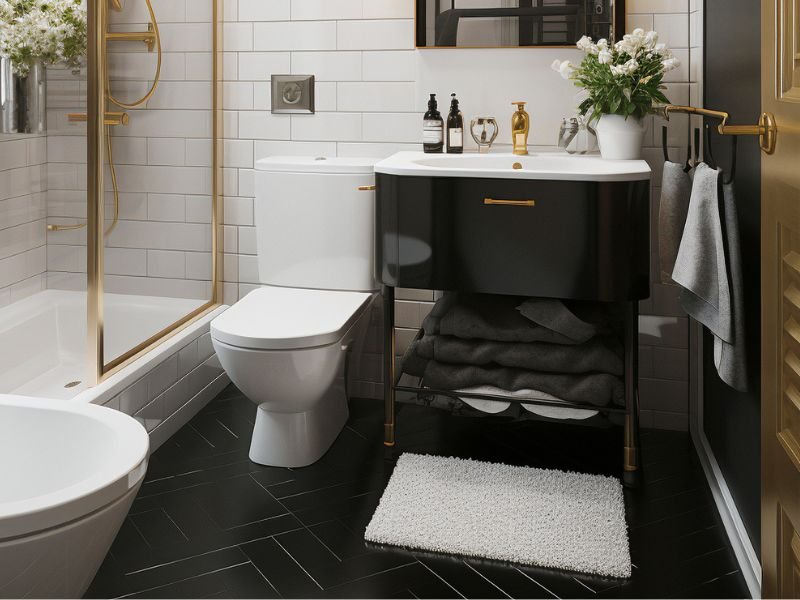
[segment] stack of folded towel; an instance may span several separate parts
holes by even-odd
[[[424,335],[412,344],[403,359],[403,371],[421,378],[426,387],[467,392],[543,399],[567,405],[574,402],[591,404],[601,408],[611,404],[624,405],[623,350],[614,327],[614,318],[602,304],[566,303],[554,299],[483,295],[446,294],[436,305],[423,324]],[[523,405],[529,411],[552,418],[588,418],[597,412],[564,408]],[[487,412],[498,412],[507,407],[508,403],[477,402],[462,396],[464,402]]]

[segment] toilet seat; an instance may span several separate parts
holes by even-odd
[[[213,338],[228,345],[255,350],[286,350],[310,348],[332,344],[341,340],[347,330],[356,322],[362,311],[368,304],[374,294],[362,292],[316,290],[267,286],[254,290],[211,322],[211,334]]]

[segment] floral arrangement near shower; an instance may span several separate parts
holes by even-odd
[[[10,61],[15,74],[22,77],[26,76],[34,64],[52,65],[59,64],[78,69],[84,61],[87,45],[87,23],[86,10],[81,0],[0,0],[0,57]]]
[[[577,46],[585,55],[578,66],[569,61],[554,61],[552,68],[588,94],[578,107],[581,116],[590,115],[590,121],[597,121],[597,132],[603,156],[609,158],[638,158],[644,129],[642,119],[653,112],[654,105],[658,103],[668,104],[669,100],[664,94],[663,78],[666,73],[680,66],[680,62],[673,54],[666,44],[660,43],[657,32],[638,28],[613,45],[603,38],[596,42],[586,35],[577,42]]]

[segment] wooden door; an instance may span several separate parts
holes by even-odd
[[[762,109],[774,114],[778,126],[777,145],[773,155],[762,155],[762,486],[762,593],[765,598],[800,598],[800,0],[762,0]]]

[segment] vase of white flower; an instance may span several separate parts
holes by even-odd
[[[652,112],[654,103],[670,103],[663,93],[663,77],[666,72],[679,66],[679,61],[664,44],[658,43],[657,32],[637,29],[612,46],[605,38],[595,42],[586,35],[578,41],[577,47],[585,53],[581,65],[574,65],[568,61],[555,61],[552,66],[566,79],[571,79],[589,95],[581,103],[579,109],[582,115],[590,114],[590,121],[597,121],[596,128],[601,154],[606,159],[640,159],[645,128],[643,118]]]
[[[82,0],[0,0],[0,133],[44,133],[46,122],[46,85],[45,66],[59,64],[79,69],[86,54],[87,37],[86,30],[86,10]]]
[[[46,79],[44,66],[39,62],[27,66],[25,75],[20,77],[9,58],[0,58],[0,133],[28,133],[41,134],[46,131]]]
[[[603,158],[612,159],[637,159],[641,158],[645,126],[642,119],[613,114],[602,114],[595,127],[597,134],[600,151]]]

